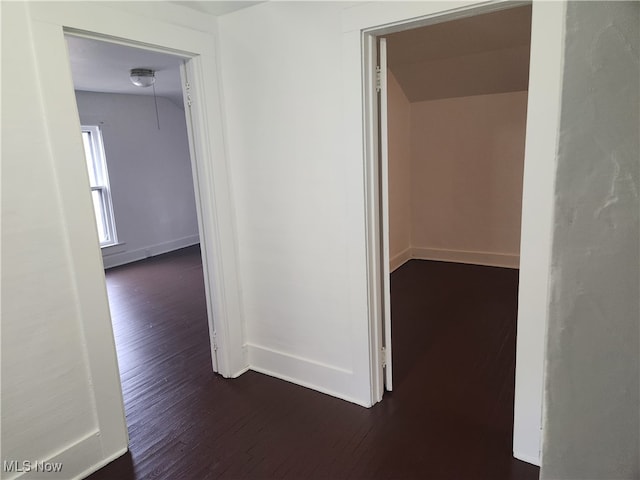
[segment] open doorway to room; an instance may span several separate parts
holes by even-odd
[[[215,352],[209,341],[209,317],[201,251],[196,179],[194,175],[180,69],[184,61],[182,57],[89,38],[66,35],[99,240],[101,249],[131,445],[147,441],[139,435],[145,431],[160,439],[166,435],[174,415],[168,412],[195,387],[188,380],[197,372],[210,372],[212,363],[216,366]],[[148,86],[134,85],[131,69],[144,69]]]
[[[531,5],[524,5],[408,29],[378,36],[379,71],[379,104],[378,182],[382,307],[386,390],[420,391],[429,409],[442,412],[442,417],[460,437],[459,451],[477,451],[477,445],[483,443],[487,459],[512,455],[520,235],[527,110],[531,24]]]

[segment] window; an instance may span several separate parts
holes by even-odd
[[[100,246],[104,247],[116,244],[117,240],[113,212],[106,161],[103,145],[101,132],[98,126],[82,126],[82,136],[88,173],[90,182],[91,192],[98,234],[100,242]]]

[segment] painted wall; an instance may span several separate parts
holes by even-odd
[[[376,373],[368,369],[374,332],[369,330],[370,305],[367,272],[365,189],[363,107],[362,30],[470,5],[475,2],[371,2],[364,4],[268,2],[219,18],[222,72],[229,152],[236,204],[247,345],[251,368],[365,405],[377,402]],[[521,276],[519,330],[526,332],[527,344],[518,346],[514,447],[517,457],[538,463],[542,385],[543,342],[547,307],[547,289],[555,167],[557,88],[559,83],[563,34],[564,3],[556,2],[533,4],[532,65],[530,73],[529,110],[534,112],[527,136],[531,139],[525,176],[523,228]]]
[[[414,258],[439,259],[514,267],[518,267],[526,118],[527,91],[453,98],[411,103],[411,241]]]
[[[192,174],[184,110],[164,97],[157,97],[161,129],[157,128],[153,97],[148,96],[85,92],[79,91],[76,96],[81,123],[91,125],[99,125],[102,131],[108,166],[114,213],[119,245],[102,249],[105,268],[126,263],[198,243],[199,239]]]
[[[568,8],[558,172],[556,190],[556,216],[553,249],[553,271],[548,331],[544,413],[544,436],[541,478],[548,479],[640,479],[640,374],[639,247],[640,123],[639,84],[640,4],[636,2],[570,2]]]
[[[366,280],[362,266],[364,246],[361,227],[363,210],[358,209],[358,192],[362,192],[362,169],[353,169],[351,160],[345,165],[342,128],[341,21],[342,3],[267,2],[220,18],[221,63],[231,169],[236,202],[240,264],[250,368],[299,383],[363,404],[368,404],[370,394],[366,350],[359,350],[353,322],[360,322],[366,340]]]
[[[253,367],[363,404],[372,403],[366,269],[363,164],[361,29],[469,5],[475,2],[372,2],[364,4],[311,4],[270,2],[220,18],[224,97],[234,189],[237,195],[240,265],[247,325],[248,353]],[[203,51],[203,77],[212,88],[203,94],[208,114],[216,111],[211,101],[218,92],[211,50],[202,46],[202,37],[175,25],[192,24],[203,33],[211,31],[210,22],[163,2],[148,11],[136,2],[108,7],[85,2],[53,8],[36,29],[29,29],[22,4],[2,3],[3,66],[26,73],[17,83],[3,79],[3,123],[3,218],[2,393],[3,451],[29,458],[46,458],[47,453],[63,451],[78,473],[105,461],[124,444],[122,435],[109,449],[102,443],[109,432],[124,425],[115,414],[100,416],[102,406],[118,401],[118,386],[105,386],[104,377],[117,377],[114,355],[100,328],[108,323],[104,291],[94,285],[86,296],[87,284],[100,278],[99,256],[75,241],[87,238],[91,210],[87,195],[72,189],[81,165],[68,169],[64,159],[82,158],[81,143],[62,145],[74,155],[53,155],[51,148],[59,134],[78,131],[67,106],[73,98],[58,99],[52,92],[72,96],[70,75],[62,63],[64,47],[60,25],[71,18],[74,27],[154,44],[172,43],[185,51]],[[548,190],[555,177],[555,153],[549,141],[555,134],[556,87],[563,31],[556,25],[564,19],[563,2],[534,3],[528,131],[532,129],[525,176],[519,327],[527,343],[518,345],[514,448],[522,458],[537,459],[542,348],[538,348],[546,321],[548,268],[547,255],[553,192]],[[87,373],[63,381],[63,388],[80,388],[74,398],[73,428],[90,430],[97,425],[84,412],[92,408],[85,395],[92,395],[99,426],[90,439],[98,443],[83,451],[75,448],[76,431],[48,441],[49,427],[64,428],[70,420],[53,381],[29,374],[51,364],[59,372],[72,372],[76,368],[92,368],[91,385]],[[20,325],[26,319],[50,342],[64,336],[64,342],[49,350],[28,347]],[[227,203],[226,169],[215,181],[216,197]],[[32,422],[29,433],[16,430],[25,417],[52,420],[54,425]],[[5,404],[5,382],[21,383],[21,389]],[[221,141],[207,144],[216,153],[211,163],[220,166]],[[234,269],[234,255],[224,255],[226,273]],[[55,299],[72,296],[71,302],[54,306]],[[235,245],[227,236],[220,249]],[[84,339],[87,343],[86,357],[81,359]],[[39,287],[40,296],[26,295]],[[16,260],[8,260],[7,245]],[[5,364],[15,367],[6,376]],[[36,169],[50,174],[38,178]],[[55,38],[55,49],[45,48]],[[63,203],[56,212],[56,197]],[[29,9],[49,8],[30,4]],[[221,125],[213,118],[214,131]],[[130,16],[115,11],[134,11]]]
[[[387,92],[388,106],[388,149],[389,163],[388,167],[389,215],[389,247],[391,271],[411,255],[411,224],[412,220],[411,195],[411,177],[416,173],[412,170],[411,161],[411,105],[392,72],[388,70]]]
[[[2,5],[2,62],[4,71],[22,71],[25,78],[3,74],[2,89],[2,343],[2,460],[32,460],[48,458],[58,453],[60,445],[74,444],[92,436],[96,429],[93,393],[85,359],[87,354],[79,326],[70,250],[66,238],[65,218],[58,196],[55,171],[50,160],[46,139],[47,131],[42,118],[42,105],[38,94],[37,75],[30,39],[24,32],[29,31],[25,5],[14,2]],[[12,478],[16,473],[2,472],[2,478]]]
[[[1,424],[2,462],[62,462],[62,471],[43,475],[52,479],[82,478],[127,450],[127,436],[120,384],[101,260],[86,179],[81,138],[62,25],[151,44],[170,44],[183,51],[202,52],[200,73],[211,87],[206,99],[215,100],[217,86],[212,51],[214,24],[211,19],[202,23],[203,15],[186,13],[181,7],[161,3],[145,11],[143,6],[97,4],[93,2],[54,3],[48,2],[2,2],[2,72],[19,71],[25,76],[2,75],[2,251]],[[2,479],[16,478],[20,472],[1,472]],[[224,191],[216,190],[221,202],[225,201]],[[208,115],[209,122],[216,123],[215,115]],[[124,13],[138,7],[136,14]],[[212,105],[205,102],[208,113]]]

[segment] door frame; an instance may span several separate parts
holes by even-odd
[[[364,179],[366,222],[365,228],[369,325],[370,367],[372,403],[381,402],[384,391],[383,312],[384,285],[382,274],[380,187],[380,164],[378,130],[378,107],[376,91],[376,37],[401,31],[532,3],[532,26],[522,211],[516,366],[516,381],[513,453],[515,457],[540,466],[542,426],[544,366],[549,299],[548,293],[551,270],[551,245],[553,233],[553,206],[560,110],[566,2],[496,1],[485,2],[456,2],[451,5],[404,5],[394,10],[381,6],[353,10],[343,18],[344,31],[359,29],[361,37],[362,93],[365,178]]]
[[[213,314],[215,306],[211,288],[213,282],[212,273],[209,267],[209,245],[214,245],[218,242],[209,242],[211,235],[209,221],[212,212],[208,212],[210,203],[203,198],[207,190],[200,185],[207,180],[202,173],[202,166],[196,160],[201,152],[197,151],[198,139],[203,133],[195,133],[198,127],[198,123],[193,121],[192,113],[198,107],[196,101],[197,95],[196,91],[197,83],[192,80],[195,76],[196,69],[193,64],[196,57],[186,53],[180,53],[156,46],[142,46],[129,40],[106,38],[93,32],[79,32],[72,29],[63,28],[65,36],[69,36],[94,40],[121,45],[147,51],[169,54],[181,59],[183,63],[179,66],[182,88],[184,114],[187,130],[189,154],[199,236],[204,285],[212,366],[214,372],[218,372],[218,346],[216,326]],[[211,233],[216,234],[215,230]]]
[[[186,59],[181,75],[189,77],[192,108],[186,110],[200,233],[210,335],[215,370],[225,377],[235,377],[249,369],[244,344],[244,329],[238,285],[235,219],[231,193],[224,134],[215,27],[188,14],[179,6],[163,5],[150,19],[143,6],[129,5],[111,6],[89,2],[67,4],[55,2],[31,2],[28,7],[36,66],[40,74],[38,80],[49,141],[67,236],[67,254],[76,294],[89,375],[93,389],[95,412],[101,448],[109,461],[126,451],[126,424],[102,259],[92,210],[80,131],[80,124],[65,37],[69,33],[177,55]]]

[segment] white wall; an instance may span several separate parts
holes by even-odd
[[[3,459],[22,459],[21,452],[31,450],[35,458],[48,456],[56,452],[58,443],[75,441],[91,433],[95,425],[92,407],[92,394],[84,361],[85,353],[77,326],[71,270],[68,259],[70,253],[65,242],[64,219],[54,182],[55,172],[49,161],[46,142],[32,141],[47,134],[43,123],[29,121],[42,115],[38,97],[29,93],[37,90],[34,61],[29,39],[20,34],[27,26],[24,5],[11,3],[3,6],[2,24],[3,44],[3,69],[25,71],[26,80],[4,75],[2,85],[3,106],[2,247],[2,319],[2,433]],[[11,37],[23,40],[8,47]],[[11,116],[16,109],[23,110],[21,115]],[[23,280],[27,278],[34,278],[28,285]],[[25,362],[24,352],[30,360]]]
[[[65,462],[60,478],[74,477],[91,465],[125,452],[127,440],[112,335],[108,329],[102,333],[106,359],[111,361],[111,369],[105,369],[97,382],[108,380],[115,409],[116,447],[101,443],[94,384],[89,372],[85,334],[80,323],[81,312],[77,299],[79,291],[68,232],[68,218],[59,195],[58,176],[65,174],[54,169],[47,139],[48,131],[39,90],[38,78],[25,4],[15,2],[2,4],[2,72],[20,71],[23,75],[2,75],[2,417],[2,461],[61,460]],[[109,321],[105,294],[95,300],[94,320],[98,325]],[[99,268],[99,258],[97,253],[86,263]],[[15,478],[16,472],[2,472],[2,478]],[[75,456],[65,457],[65,450],[75,450]]]
[[[568,8],[558,173],[556,188],[556,217],[553,248],[552,300],[548,328],[544,413],[544,436],[541,479],[640,479],[640,314],[638,293],[640,289],[639,226],[640,144],[640,74],[639,65],[640,25],[640,2],[570,2]]]
[[[389,120],[389,217],[390,267],[392,271],[411,258],[448,261],[518,268],[519,256],[527,98],[527,91],[459,97],[409,103],[395,77],[390,73],[388,85]]]
[[[219,20],[229,148],[236,201],[240,262],[250,368],[283,378],[363,404],[370,403],[367,352],[354,349],[353,321],[366,327],[364,297],[354,298],[354,290],[366,294],[364,270],[357,272],[358,279],[351,278],[350,266],[361,264],[364,251],[363,236],[357,229],[362,210],[354,209],[353,197],[362,191],[362,170],[351,168],[353,158],[346,165],[342,147],[341,50],[341,3],[311,3],[269,2],[224,16]]]
[[[161,129],[157,128],[153,96],[85,92],[79,91],[76,95],[81,123],[89,125],[99,125],[102,131],[112,194],[114,214],[119,245],[102,249],[105,267],[115,266],[191,245],[199,243],[198,228],[191,164],[184,111],[165,97],[157,97]]]
[[[45,474],[50,479],[80,478],[127,451],[127,437],[121,391],[98,240],[95,229],[81,139],[63,26],[196,54],[198,58],[192,66],[194,96],[201,95],[194,114],[200,136],[196,139],[201,196],[208,200],[202,222],[208,235],[204,247],[210,258],[207,281],[216,301],[210,304],[218,322],[229,320],[234,329],[220,328],[218,335],[228,341],[219,348],[219,364],[226,376],[244,368],[237,332],[242,330],[235,262],[235,243],[219,108],[214,42],[215,20],[168,3],[146,4],[78,2],[2,2],[2,12],[2,337],[1,344],[2,461],[62,461],[63,469],[57,474]],[[17,472],[2,472],[2,478],[16,478]]]
[[[361,30],[469,5],[475,2],[373,2],[361,5],[269,2],[227,16],[219,20],[229,148],[237,196],[240,263],[250,362],[257,368],[366,405],[374,402],[370,356],[363,152]],[[58,413],[63,403],[52,380],[28,374],[42,365],[54,365],[58,373],[72,373],[76,367],[92,370],[91,385],[85,371],[78,382],[65,378],[63,388],[80,388],[74,399],[76,429],[99,431],[99,443],[124,424],[115,414],[101,415],[104,405],[117,403],[118,384],[109,386],[104,377],[118,378],[112,345],[99,330],[106,325],[106,295],[93,282],[101,277],[99,256],[76,240],[98,240],[88,226],[91,213],[89,197],[74,185],[82,164],[67,167],[65,159],[82,159],[81,142],[67,142],[78,131],[68,106],[73,103],[70,73],[66,69],[61,25],[202,53],[198,76],[203,82],[203,114],[212,124],[213,137],[202,141],[203,150],[213,153],[201,172],[215,187],[203,197],[230,206],[223,141],[217,134],[220,126],[216,108],[217,87],[211,37],[175,25],[193,24],[195,29],[208,31],[202,15],[190,16],[167,4],[155,5],[150,14],[141,3],[107,7],[83,2],[51,7],[29,5],[50,10],[30,30],[21,4],[2,3],[3,70],[27,72],[22,76],[3,78],[3,138],[3,274],[2,337],[3,452],[37,459],[63,450],[79,472],[99,464],[123,449],[123,433],[110,445],[94,445],[87,451],[72,450],[77,431],[50,440],[42,423],[32,422],[34,431],[23,431],[25,412],[30,418],[50,419],[61,429],[72,419]],[[556,159],[555,139],[563,31],[564,3],[540,2],[533,6],[532,57],[524,190],[519,323],[514,444],[518,457],[536,461],[539,443],[543,342],[548,302],[547,291]],[[226,303],[215,312],[232,316],[230,325],[241,325],[237,296],[232,209],[222,210],[223,237],[211,236],[213,267],[220,268],[224,287],[211,285]],[[64,343],[52,349],[26,348],[20,325],[27,319],[51,341],[64,337]],[[20,385],[16,398],[5,404],[5,381]],[[235,326],[227,332],[231,344],[238,345],[242,329]],[[87,396],[93,397],[98,423],[83,413],[92,407]],[[242,365],[242,356],[229,351],[228,365]],[[56,299],[71,296],[71,303],[55,304]],[[8,243],[16,261],[4,255]],[[40,297],[24,296],[39,287]],[[19,366],[5,376],[5,365]],[[82,358],[83,340],[87,340],[86,358]],[[114,9],[136,11],[125,16]],[[50,175],[38,177],[38,168]],[[38,196],[44,191],[47,205]]]
[[[527,92],[506,93],[470,96],[411,103],[411,241],[414,258],[457,261],[511,267],[518,267],[519,254],[527,96]]]
[[[413,174],[411,163],[411,106],[401,87],[392,72],[388,69],[387,95],[388,101],[388,152],[389,162],[388,166],[389,216],[389,243],[390,269],[393,270],[410,258],[411,254],[412,207],[411,202],[411,178]]]
[[[379,370],[370,361],[376,336],[368,321],[374,313],[369,286],[365,197],[366,170],[363,116],[362,30],[467,7],[477,2],[373,2],[362,4],[269,2],[222,17],[219,22],[229,147],[237,206],[240,260],[250,367],[366,405],[379,401]],[[529,109],[534,111],[527,133],[531,145],[527,150],[522,243],[519,332],[525,332],[527,344],[518,344],[514,447],[517,456],[538,463],[542,385],[543,342],[546,317],[556,137],[556,117],[561,59],[558,48],[563,38],[564,3],[534,4]]]

